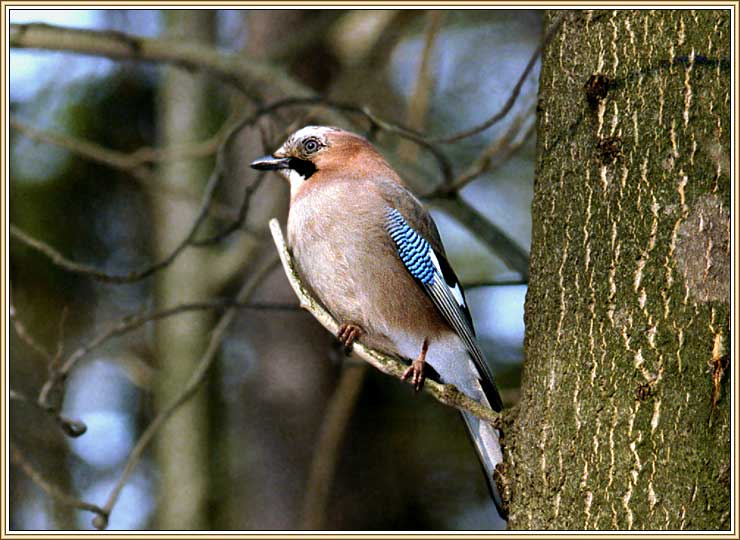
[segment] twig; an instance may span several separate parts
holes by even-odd
[[[10,24],[9,40],[11,47],[69,51],[113,58],[170,63],[193,69],[202,69],[210,71],[249,95],[259,100],[255,89],[264,89],[263,94],[270,95],[274,89],[279,93],[303,97],[311,94],[310,90],[293,79],[282,70],[253,59],[245,59],[242,55],[226,54],[216,49],[187,43],[151,38],[143,38],[117,32],[71,29],[42,24]],[[381,119],[364,108],[363,113],[377,126],[423,145],[450,144],[484,131],[505,117],[516,101],[526,80],[542,50],[550,41],[562,24],[566,15],[561,15],[552,25],[538,45],[507,100],[501,110],[481,124],[450,136],[438,137],[429,137],[405,126]]]
[[[505,134],[495,140],[484,149],[472,165],[465,171],[456,177],[450,185],[443,185],[432,193],[432,196],[451,193],[460,190],[484,173],[489,173],[502,165],[518,150],[526,143],[534,132],[536,126],[533,111],[529,110],[520,115],[513,121]],[[532,120],[526,130],[522,130],[522,125],[528,120]]]
[[[79,348],[71,354],[63,365],[61,371],[68,373],[80,359],[101,346],[112,338],[125,334],[142,326],[147,323],[188,312],[216,309],[260,309],[293,310],[298,309],[298,306],[290,304],[247,303],[238,301],[217,299],[198,302],[186,303],[171,307],[128,315],[111,324],[108,328],[85,345]]]
[[[434,137],[423,134],[409,127],[386,120],[376,116],[365,108],[366,115],[371,118],[375,125],[387,131],[416,142],[429,145],[454,143],[487,130],[505,117],[512,108],[519,96],[523,85],[535,64],[543,49],[552,39],[562,24],[565,18],[565,13],[557,18],[536,48],[503,107],[494,115],[478,125],[452,135]]]
[[[126,171],[140,179],[148,179],[150,175],[139,169],[141,163],[134,163],[131,159],[129,154],[110,149],[89,141],[55,132],[39,130],[22,122],[13,116],[9,116],[9,126],[18,131],[30,139],[39,142],[56,146],[95,162],[107,165],[113,168]]]
[[[36,485],[49,496],[65,505],[97,514],[96,519],[106,515],[105,510],[96,505],[77,498],[65,492],[42,476],[26,459],[16,445],[10,442],[10,455],[11,461],[21,469],[31,480]]]
[[[150,276],[156,272],[172,263],[191,242],[201,224],[205,218],[216,187],[221,179],[221,167],[217,166],[207,184],[202,202],[197,216],[183,240],[163,259],[142,269],[125,274],[112,274],[99,270],[93,266],[73,261],[65,257],[51,246],[38,239],[32,237],[15,225],[11,224],[9,230],[11,237],[38,251],[50,259],[50,261],[58,267],[69,272],[85,275],[99,281],[116,284],[125,284],[134,282]]]
[[[534,66],[544,47],[549,43],[564,21],[565,15],[560,15],[551,26],[535,50],[504,105],[497,113],[480,124],[450,136],[427,139],[432,143],[451,144],[480,133],[491,127],[505,117],[512,108],[519,96],[522,87]]]
[[[193,246],[203,246],[216,243],[227,237],[233,232],[243,227],[250,207],[252,197],[259,188],[265,176],[264,172],[259,172],[256,181],[250,182],[246,185],[240,208],[237,216],[232,222],[219,232],[207,238],[193,241]],[[263,148],[267,145],[266,135],[262,126],[258,124],[258,131],[259,131]]]
[[[242,54],[228,54],[213,47],[190,43],[184,40],[176,41],[163,39],[139,37],[120,32],[74,29],[36,23],[32,24],[11,24],[8,35],[10,47],[74,52],[118,59],[131,59],[141,61],[169,63],[192,70],[206,70],[249,96],[259,99],[258,92],[264,90],[267,95],[275,92],[294,95],[308,95],[310,91],[282,70],[253,58],[247,58]]]
[[[298,310],[298,305],[286,304],[260,303],[247,303],[223,299],[186,303],[167,308],[143,311],[130,315],[125,316],[107,326],[108,327],[70,354],[57,370],[53,371],[48,379],[43,385],[38,397],[38,404],[45,410],[52,413],[58,412],[64,395],[64,390],[62,386],[70,372],[80,360],[112,339],[130,332],[142,326],[147,323],[188,312],[215,309],[249,309],[272,310]]]
[[[53,420],[58,424],[65,434],[71,437],[78,437],[85,433],[87,428],[85,424],[79,421],[70,419],[60,414],[56,413],[51,415]],[[39,409],[43,412],[47,413],[50,412],[41,407],[37,400],[29,399],[26,395],[21,392],[11,388],[9,391],[9,398],[12,400],[27,403]]]
[[[529,254],[495,224],[490,221],[467,202],[457,193],[457,192],[423,199],[440,208],[472,232],[481,241],[492,248],[495,253],[512,269],[519,273],[524,281],[528,280],[529,272]]]
[[[58,369],[64,352],[64,334],[66,321],[69,311],[66,305],[62,311],[58,327],[57,347],[53,358],[49,366],[50,370]]]
[[[159,429],[177,410],[181,406],[193,396],[205,379],[205,375],[215,359],[221,343],[227,329],[235,317],[236,311],[235,307],[229,307],[221,317],[213,330],[207,347],[187,383],[173,402],[158,413],[139,438],[136,444],[130,453],[123,471],[116,484],[111,491],[101,513],[93,519],[93,526],[98,529],[104,529],[107,525],[110,514],[117,501],[120,494],[128,479],[141,457],[144,450]],[[242,303],[248,299],[278,262],[275,258],[270,258],[263,266],[255,271],[247,280],[235,297],[235,302]]]
[[[171,264],[194,240],[198,230],[206,217],[216,189],[223,177],[226,148],[239,132],[245,127],[256,122],[263,112],[247,116],[230,128],[217,152],[216,163],[206,185],[200,207],[196,217],[189,230],[180,243],[163,259],[144,268],[121,275],[106,273],[92,266],[76,262],[68,259],[46,243],[32,237],[16,226],[11,224],[9,228],[11,237],[38,251],[48,257],[56,266],[70,272],[86,275],[100,281],[117,284],[131,283],[148,277]]]
[[[407,114],[407,123],[411,128],[418,130],[423,128],[433,88],[433,80],[431,76],[431,67],[434,45],[444,20],[445,12],[440,10],[429,10],[426,14],[427,19],[424,38],[424,45],[420,62],[414,91],[410,99]],[[398,153],[401,158],[410,162],[416,158],[417,148],[406,143],[398,146]]]
[[[328,498],[341,444],[367,372],[367,363],[352,365],[345,365],[338,384],[325,413],[310,468],[309,476],[303,501],[302,524],[301,528],[307,530],[323,530]]]
[[[30,334],[22,323],[18,318],[14,305],[10,304],[9,309],[9,314],[14,326],[16,333],[22,341],[38,354],[46,359],[51,380],[57,370],[57,366],[60,360],[63,349],[63,324],[66,317],[66,308],[63,314],[60,324],[60,333],[56,353],[53,355],[39,344]],[[39,400],[35,401],[31,401],[23,393],[10,389],[10,395],[11,399],[32,403],[46,412],[49,412],[54,420],[67,435],[71,437],[77,437],[85,433],[87,428],[84,423],[68,418],[59,413],[59,409],[51,410],[43,405]]]
[[[113,168],[125,171],[143,179],[149,179],[151,175],[141,170],[143,166],[157,162],[170,161],[207,157],[215,153],[233,121],[228,119],[216,134],[205,140],[192,143],[163,148],[142,147],[132,152],[124,152],[108,148],[93,142],[61,133],[44,130],[40,130],[25,123],[11,115],[9,119],[9,125],[30,139],[35,141],[60,147],[96,162],[107,165]]]
[[[13,327],[18,337],[30,348],[45,359],[50,365],[53,360],[54,356],[34,339],[30,334],[23,323],[18,319],[16,310],[14,305],[10,303],[9,310],[9,318],[13,323]]]
[[[242,227],[247,216],[251,201],[252,196],[262,183],[265,173],[259,173],[256,180],[248,184],[245,188],[238,214],[233,220],[220,231],[206,238],[193,240],[192,246],[203,246],[217,243]]]
[[[55,132],[40,130],[26,124],[11,115],[9,119],[10,127],[16,129],[25,136],[34,141],[56,146],[92,162],[104,165],[131,175],[138,181],[150,184],[148,189],[156,189],[166,193],[190,200],[200,200],[197,195],[188,190],[173,186],[164,186],[153,183],[154,177],[143,165],[161,161],[171,161],[188,158],[205,157],[212,154],[218,150],[218,145],[223,139],[232,122],[228,119],[214,136],[206,140],[188,145],[180,145],[167,148],[141,148],[130,153],[126,153],[111,149],[87,140]],[[211,206],[212,213],[223,218],[233,219],[234,209],[214,201]]]
[[[274,218],[270,220],[270,229],[286,275],[292,287],[299,299],[301,306],[312,314],[321,325],[334,335],[338,332],[339,325],[330,313],[317,301],[313,298],[307,288],[303,284],[293,264],[292,259],[284,240],[278,221]],[[501,416],[488,407],[473,400],[450,384],[441,384],[428,378],[424,386],[424,390],[442,403],[473,414],[495,425],[499,424]],[[365,346],[359,342],[355,342],[352,347],[352,352],[384,373],[397,378],[401,377],[407,367],[399,360],[381,352]]]

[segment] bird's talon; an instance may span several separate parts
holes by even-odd
[[[363,331],[360,327],[351,323],[344,323],[338,328],[337,337],[344,347],[348,353],[355,341],[362,335]]]
[[[410,382],[417,392],[421,390],[425,381],[424,368],[424,361],[415,360],[404,372],[401,378],[402,381],[407,381],[410,377]]]
[[[413,361],[409,367],[404,372],[401,377],[402,382],[408,379],[411,378],[411,383],[417,392],[422,389],[426,378],[424,373],[425,359],[429,343],[428,339],[424,339],[420,353],[417,359]]]

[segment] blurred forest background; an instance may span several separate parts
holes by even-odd
[[[276,148],[287,133],[308,123],[336,124],[369,136],[432,209],[451,260],[466,289],[480,339],[509,407],[518,401],[534,158],[534,122],[539,62],[534,63],[511,110],[499,123],[441,147],[450,166],[447,172],[431,151],[368,120],[362,109],[428,134],[443,136],[477,125],[503,108],[541,40],[541,14],[535,11],[467,10],[276,10],[272,11],[12,10],[10,63],[10,268],[12,331],[10,337],[10,528],[16,530],[91,529],[94,516],[109,529],[302,529],[375,530],[494,529],[504,527],[488,495],[484,478],[458,413],[404,384],[343,356],[334,338],[299,308],[277,260],[266,222],[273,216],[286,223],[288,186],[275,175],[259,176],[247,166],[252,159]],[[12,40],[35,27],[31,23],[48,23],[38,31],[58,32],[61,27],[95,30],[124,42],[123,34],[173,42],[161,55],[206,49],[261,70],[262,78],[247,88],[210,71],[173,65],[173,61],[151,62],[15,47]],[[248,123],[242,121],[275,102],[294,97],[320,96],[358,109],[301,104],[277,108]],[[192,242],[185,242],[198,214],[220,148],[219,181]],[[70,272],[31,246],[34,238],[85,268]],[[36,405],[42,388],[47,410]],[[152,273],[140,271],[164,260]]]

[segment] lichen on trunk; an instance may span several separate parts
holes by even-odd
[[[568,12],[561,29],[543,52],[540,95],[530,280],[526,303],[526,355],[520,411],[506,437],[510,487],[510,528],[521,529],[728,529],[730,524],[730,398],[727,377],[730,295],[730,11],[698,10]],[[559,14],[549,12],[546,25]]]

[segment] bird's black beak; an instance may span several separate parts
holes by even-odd
[[[290,158],[279,158],[268,155],[266,155],[255,160],[250,164],[251,168],[259,170],[273,170],[286,169],[290,168]]]

